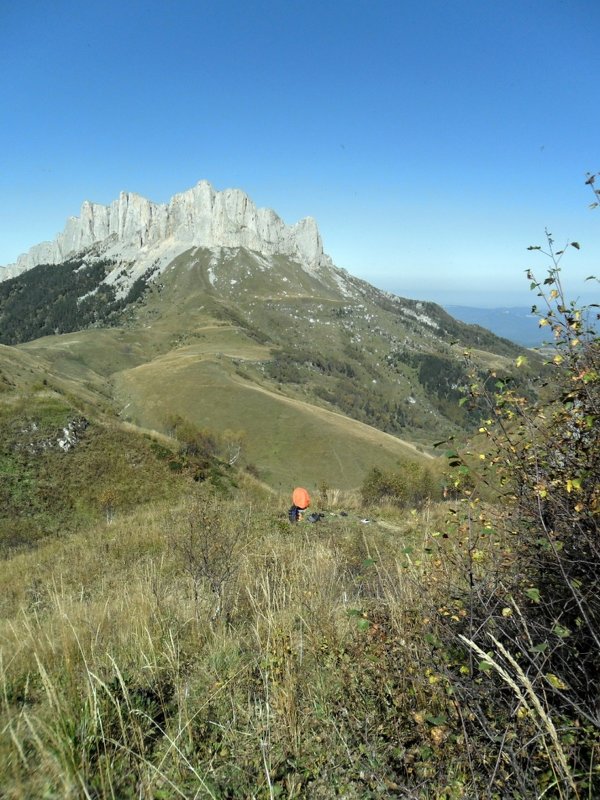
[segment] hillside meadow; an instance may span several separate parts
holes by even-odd
[[[287,498],[245,489],[228,499],[204,486],[195,486],[175,504],[159,502],[13,556],[1,582],[0,774],[5,798],[52,797],[378,797],[382,796],[465,797],[466,787],[480,784],[472,764],[493,756],[480,751],[469,756],[469,737],[442,663],[435,656],[433,618],[447,613],[459,624],[466,614],[463,602],[448,595],[449,586],[461,587],[459,545],[445,534],[444,511],[438,503],[400,514],[390,506],[366,518],[357,496],[326,493],[313,504],[325,516],[317,523],[288,524]],[[506,558],[506,552],[490,546],[489,558]],[[507,778],[502,766],[497,781]]]

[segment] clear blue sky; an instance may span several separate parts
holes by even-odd
[[[574,292],[585,289],[579,278],[600,271],[600,212],[587,209],[593,197],[584,183],[586,172],[600,170],[600,0],[343,0],[164,0],[88,3],[66,1],[0,0],[0,264],[5,264],[37,242],[53,238],[85,199],[108,204],[122,190],[135,191],[159,203],[205,178],[217,188],[242,187],[257,205],[272,207],[288,224],[310,214],[319,222],[325,248],[335,263],[379,286],[402,295],[467,304],[527,304],[531,300],[522,270],[544,263],[526,252],[527,245],[541,243],[546,225],[561,241],[576,238],[583,246],[564,265]]]

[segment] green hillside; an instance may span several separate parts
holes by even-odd
[[[102,260],[100,273],[81,258],[55,270],[45,266],[41,271],[50,306],[69,286],[70,324],[81,323],[81,330],[33,339],[18,345],[20,353],[36,356],[38,368],[51,385],[126,421],[165,434],[170,432],[173,415],[217,437],[234,432],[240,440],[242,462],[275,488],[300,482],[315,486],[320,482],[347,488],[357,487],[371,467],[396,468],[407,460],[423,461],[433,441],[475,429],[481,412],[458,402],[473,366],[483,375],[492,367],[499,376],[509,375],[521,350],[481,329],[456,322],[437,306],[388,295],[334,267],[310,271],[284,256],[270,258],[239,248],[214,251],[196,247],[184,253],[152,280],[135,279],[127,295],[112,298],[109,312],[89,317],[88,306],[74,301],[78,283],[69,284],[68,275],[86,283],[105,274],[107,266]],[[30,296],[35,276],[27,274],[6,283],[0,313],[9,319],[17,306],[24,312],[22,333],[47,314],[40,291]],[[520,369],[518,379],[526,389],[537,369]],[[127,272],[127,265],[118,267],[120,280]],[[470,350],[470,366],[464,359],[465,348]],[[91,293],[100,302],[103,293]]]
[[[339,414],[265,388],[235,373],[231,363],[224,355],[205,359],[201,347],[192,344],[142,366],[114,375],[115,396],[119,399],[125,415],[139,421],[146,427],[161,429],[168,425],[168,412],[179,415],[200,427],[216,432],[234,428],[242,432],[245,459],[254,465],[260,476],[272,486],[280,488],[300,483],[313,487],[322,482],[344,488],[358,487],[368,469],[378,464],[385,468],[398,467],[405,459],[418,460],[423,457],[409,444]]]

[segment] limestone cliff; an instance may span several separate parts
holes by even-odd
[[[180,253],[191,247],[245,247],[268,256],[278,254],[289,256],[310,270],[331,264],[330,259],[324,255],[321,238],[315,220],[308,217],[289,227],[273,210],[256,207],[243,191],[236,189],[217,191],[206,181],[201,181],[192,188],[171,198],[168,204],[154,203],[134,193],[123,193],[108,206],[84,201],[79,217],[71,217],[54,241],[38,244],[19,257],[15,263],[0,269],[0,280],[9,278],[42,263],[60,263],[70,256],[95,246],[106,256],[138,263],[137,272],[151,263],[163,267]]]

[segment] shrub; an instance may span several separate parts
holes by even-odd
[[[564,250],[556,252],[549,233],[545,253],[551,260],[548,276],[542,283],[529,271],[531,286],[542,300],[538,323],[550,331],[555,342],[547,365],[555,372],[542,400],[532,401],[504,380],[470,384],[470,398],[489,408],[489,416],[480,430],[489,445],[478,454],[484,469],[477,471],[454,452],[451,463],[460,471],[454,485],[461,486],[463,475],[470,479],[455,515],[457,531],[465,531],[465,605],[469,610],[468,618],[448,632],[450,647],[466,646],[467,661],[454,657],[450,670],[454,686],[467,718],[478,721],[487,741],[499,742],[497,758],[509,760],[516,790],[504,796],[599,796],[600,776],[595,766],[600,745],[600,711],[597,686],[600,679],[600,448],[600,340],[590,319],[594,311],[566,302],[558,266]],[[493,527],[486,519],[476,487],[479,482],[494,486],[500,495]],[[509,558],[490,558],[487,571],[475,571],[472,561],[486,557],[479,544],[486,535]]]
[[[373,468],[366,477],[361,488],[362,501],[364,505],[373,505],[384,502],[390,503],[399,507],[420,507],[425,501],[434,497],[436,493],[435,484],[432,474],[427,467],[408,461],[399,472],[384,472],[377,467]]]

